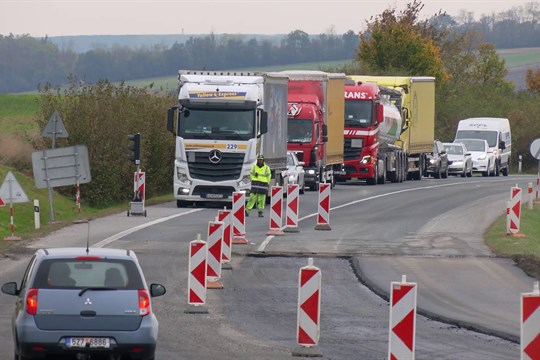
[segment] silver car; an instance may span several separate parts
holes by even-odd
[[[289,180],[289,184],[299,184],[299,190],[300,194],[304,194],[305,190],[305,171],[303,167],[304,163],[298,160],[296,153],[292,151],[287,151],[287,173]]]
[[[460,175],[463,177],[471,177],[473,169],[471,153],[467,149],[465,145],[461,143],[443,143],[446,150],[448,159],[448,170],[449,174]]]
[[[163,285],[153,284],[148,287],[135,253],[129,250],[102,248],[58,248],[38,250],[31,259],[24,274],[20,287],[14,282],[8,282],[2,286],[2,292],[16,297],[15,311],[12,318],[15,359],[56,358],[65,355],[76,356],[77,359],[90,359],[92,355],[106,356],[110,359],[154,359],[154,355],[158,336],[158,322],[152,310],[151,297],[164,295],[166,291]]]
[[[453,143],[463,143],[467,148],[471,154],[473,165],[473,172],[480,172],[484,176],[494,176],[496,172],[496,160],[495,156],[492,151],[490,151],[489,145],[486,140],[480,139],[456,139]]]

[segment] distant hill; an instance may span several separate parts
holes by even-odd
[[[157,45],[161,45],[169,49],[175,42],[184,43],[192,37],[205,37],[210,34],[167,34],[165,35],[103,35],[71,36],[52,36],[47,38],[60,49],[70,49],[78,53],[83,53],[93,49],[102,48],[110,48],[116,46],[123,46],[135,49],[144,48],[151,48]],[[261,41],[266,40],[273,42],[279,42],[285,35],[281,34],[273,35],[249,34],[215,34],[217,39],[225,37],[235,37],[249,40],[253,38]]]

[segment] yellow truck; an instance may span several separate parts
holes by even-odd
[[[380,88],[381,94],[389,99],[391,103],[397,107],[401,115],[400,136],[392,143],[380,144],[379,151],[377,155],[378,169],[378,179],[383,182],[386,178],[392,182],[401,182],[407,179],[415,179],[420,180],[424,174],[426,155],[432,152],[434,141],[435,113],[435,78],[424,76],[353,76],[355,83],[375,83]]]

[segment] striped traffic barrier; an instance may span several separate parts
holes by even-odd
[[[233,216],[232,220],[233,234],[232,244],[249,244],[248,240],[246,239],[245,220],[245,192],[241,191],[242,192],[233,192],[233,199],[232,208]]]
[[[224,223],[223,231],[222,254],[221,264],[223,269],[229,269],[231,268],[230,264],[232,260],[232,229],[231,222],[232,212],[225,208],[218,211],[218,220]]]
[[[506,233],[507,235],[511,235],[510,226],[510,215],[511,201],[507,201],[506,210]]]
[[[533,293],[521,293],[521,324],[520,331],[521,335],[520,348],[520,360],[536,360],[540,359],[540,293],[538,280],[534,282]]]
[[[197,239],[190,242],[189,251],[189,258],[188,265],[189,269],[188,284],[188,308],[186,308],[185,313],[207,313],[208,311],[205,306],[206,298],[206,289],[207,284],[206,280],[207,268],[207,243],[201,239],[201,235],[197,233]]]
[[[510,210],[509,217],[509,229],[511,234],[518,234],[520,227],[521,204],[522,194],[522,189],[516,186],[511,188]]]
[[[535,200],[538,200],[539,199],[539,195],[540,179],[540,172],[537,174],[536,185]]]
[[[320,316],[321,294],[321,270],[313,265],[313,258],[309,258],[307,266],[301,268],[299,272],[298,295],[297,322],[297,346],[292,353],[293,356],[301,356],[318,357],[322,356],[318,348],[318,344],[320,335]]]
[[[391,282],[390,310],[389,333],[389,342],[388,359],[395,360],[406,359],[410,359],[414,360],[415,356],[415,335],[417,296],[417,283],[406,283],[406,275],[402,275],[402,282]]]
[[[269,229],[266,234],[269,235],[275,235],[280,236],[284,235],[282,228],[282,213],[283,191],[283,186],[272,186],[271,189],[270,215],[269,220]]]
[[[207,264],[207,289],[222,289],[223,285],[221,281],[221,263],[222,253],[223,231],[224,223],[220,221],[216,217],[215,221],[210,221],[208,225],[208,234],[207,243],[208,247]]]
[[[531,211],[533,208],[533,187],[532,182],[529,182],[528,185],[528,206]]]
[[[330,224],[329,212],[330,214],[330,194],[331,184],[327,183],[321,183],[319,186],[318,212],[317,221],[317,225],[315,226],[315,230],[331,230]]]
[[[299,232],[299,226],[298,228],[299,218],[299,184],[289,184],[287,188],[287,200],[284,232]]]

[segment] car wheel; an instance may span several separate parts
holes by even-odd
[[[433,172],[434,178],[440,179],[442,175],[442,174],[441,170],[440,165],[434,173]]]
[[[180,208],[186,207],[189,204],[185,201],[179,200],[177,200],[177,207]]]

